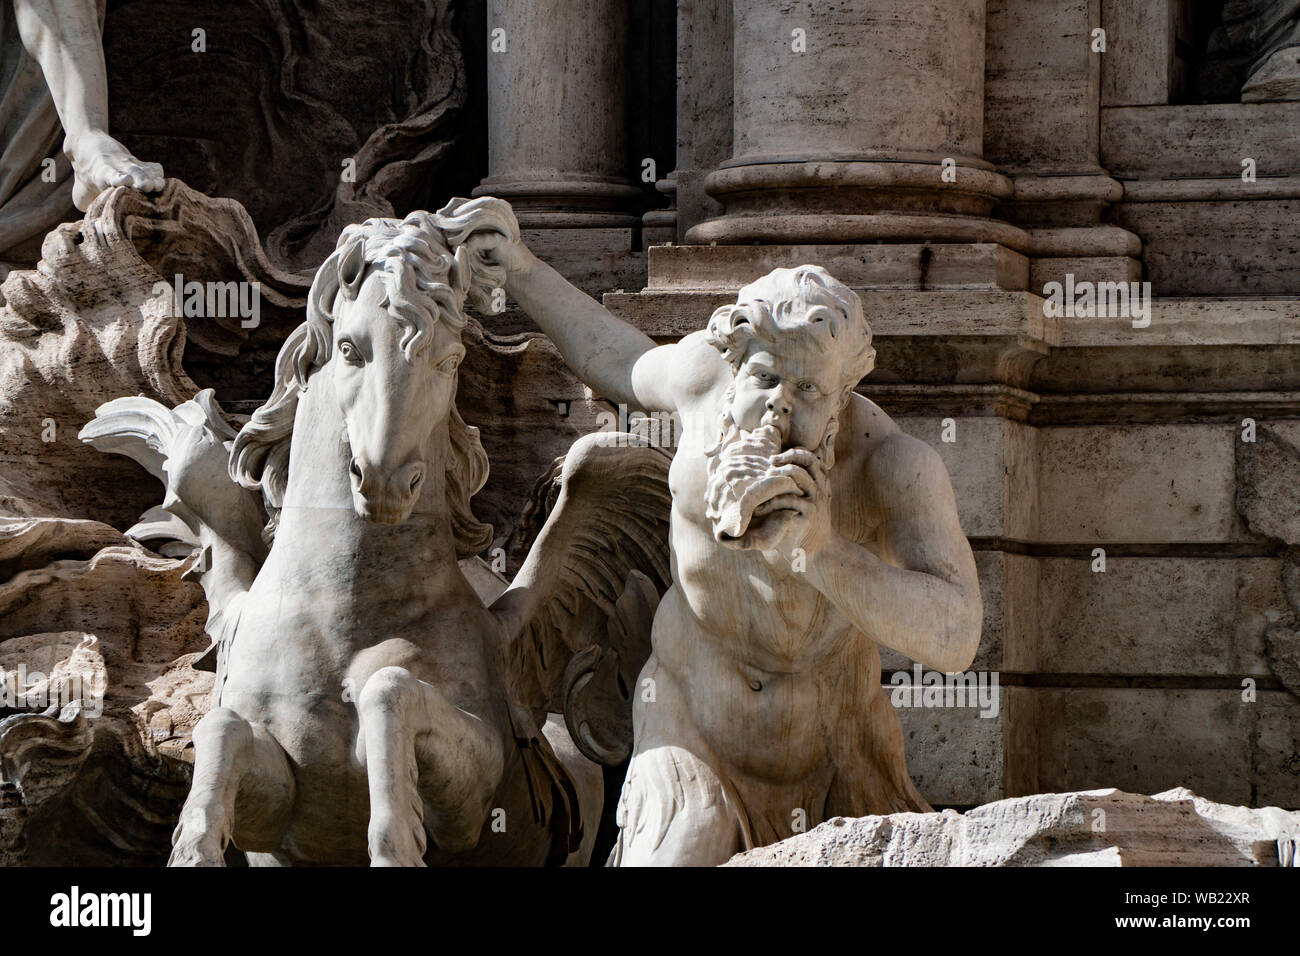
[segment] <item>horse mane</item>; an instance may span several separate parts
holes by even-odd
[[[456,216],[417,211],[402,219],[371,219],[344,229],[334,250],[317,272],[308,295],[307,320],[286,339],[276,359],[274,391],[235,438],[229,469],[231,477],[243,487],[261,491],[270,519],[265,534],[273,537],[288,482],[289,451],[299,398],[308,386],[310,375],[328,362],[332,351],[332,326],[339,299],[354,300],[368,274],[378,271],[387,293],[384,303],[390,316],[405,329],[400,345],[412,361],[431,341],[433,322],[444,321],[459,333],[467,321],[462,307],[467,297],[480,306],[490,299],[492,288],[502,286],[504,277],[473,259],[462,241],[470,232],[483,228],[511,233],[497,206],[477,202],[466,204]],[[453,399],[448,418],[450,454],[446,466],[446,499],[459,558],[481,553],[492,541],[493,528],[474,517],[469,500],[486,482],[489,466],[477,429],[464,423]]]

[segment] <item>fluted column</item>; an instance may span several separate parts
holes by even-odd
[[[1011,184],[982,159],[985,0],[796,0],[779,4],[758,0],[734,0],[734,154],[706,182],[707,191],[725,205],[725,215],[692,228],[689,241],[790,243],[935,240],[1000,242],[1015,248],[1025,241],[1020,229],[988,218],[995,202],[1011,194]]]
[[[487,17],[488,49],[489,174],[474,192],[509,199],[525,229],[637,227],[640,218],[627,212],[628,204],[640,191],[627,180],[627,86],[626,69],[628,17],[626,3],[601,0],[489,0]]]

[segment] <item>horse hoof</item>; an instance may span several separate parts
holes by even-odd
[[[183,838],[174,846],[168,861],[168,867],[225,867],[224,853],[218,842],[203,839],[193,840]]]

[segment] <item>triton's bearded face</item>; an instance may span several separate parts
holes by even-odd
[[[740,431],[751,432],[763,425],[771,425],[780,432],[782,449],[801,447],[820,454],[845,397],[840,363],[837,357],[791,334],[779,347],[756,338],[751,340],[735,375],[731,417]]]
[[[788,472],[797,465],[775,465],[771,459],[786,449],[802,448],[812,452],[829,469],[834,463],[833,446],[838,426],[837,417],[846,396],[839,359],[791,335],[782,349],[754,338],[741,360],[721,416],[721,434],[717,444],[705,453],[709,456],[706,513],[712,523],[716,541],[727,547],[768,549],[775,546],[795,512],[789,508],[789,498],[804,494]]]

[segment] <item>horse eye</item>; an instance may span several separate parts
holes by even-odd
[[[438,366],[438,370],[443,373],[448,374],[455,372],[459,365],[462,357],[458,355],[453,355],[443,360]]]
[[[354,344],[346,340],[344,340],[339,343],[338,347],[340,354],[345,361],[351,364],[360,364],[360,355]]]
[[[798,387],[801,391],[808,392],[812,392],[816,390],[816,386],[811,382],[806,381],[798,383]]]

